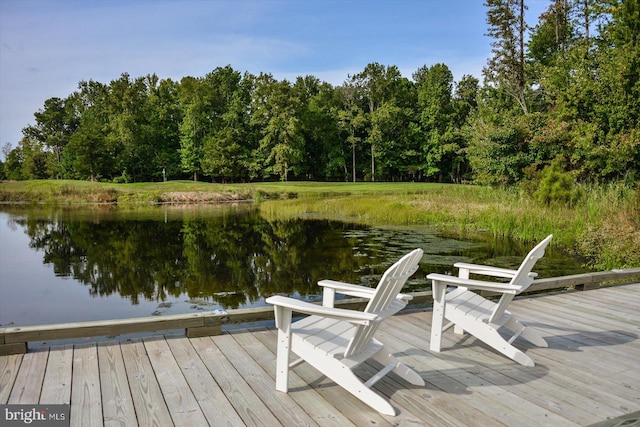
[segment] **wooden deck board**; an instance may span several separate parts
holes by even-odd
[[[145,348],[141,340],[133,340],[132,342],[128,342],[121,345],[126,372],[138,423],[141,426],[169,426],[173,425],[172,419],[164,399],[150,361]]]
[[[103,426],[104,422],[102,414],[102,400],[100,384],[97,348],[96,344],[80,344],[75,346],[73,358],[73,374],[72,378],[70,423],[70,427],[97,426],[95,427]]]
[[[583,426],[640,410],[640,371],[636,367],[640,359],[640,283],[581,292],[561,293],[516,299],[509,309],[526,323],[540,331],[549,343],[549,348],[537,348],[520,339],[515,343],[537,362],[534,368],[519,366],[472,337],[455,335],[451,329],[444,333],[441,353],[429,351],[431,311],[427,310],[397,315],[381,325],[378,336],[402,361],[416,369],[426,381],[425,387],[415,387],[391,373],[376,384],[373,389],[387,397],[400,413],[396,418],[379,414],[305,364],[298,365],[290,374],[290,392],[286,394],[275,391],[276,332],[272,327],[241,330],[220,336],[195,338],[180,336],[155,337],[119,342],[57,346],[24,354],[0,357],[0,403],[71,403],[70,425],[204,426],[209,425],[421,425],[444,426],[484,425],[555,426]],[[364,363],[356,372],[366,378],[378,367]]]
[[[52,348],[49,352],[44,380],[40,397],[40,403],[53,404],[69,404],[71,400],[72,366],[73,360],[73,345],[69,344]]]
[[[231,362],[226,357],[216,344],[216,340],[210,337],[203,337],[201,338],[195,338],[191,340],[203,361],[235,409],[238,414],[242,419],[245,425],[259,426],[264,425],[279,425],[278,419],[272,413],[268,407],[258,396],[248,384],[246,379],[242,378]]]
[[[37,352],[25,354],[20,367],[15,383],[8,400],[8,404],[19,404],[39,401],[42,388],[49,351],[37,351]]]
[[[135,425],[137,421],[129,384],[127,380],[126,372],[120,344],[116,342],[105,342],[98,345],[98,355],[100,375],[100,381],[103,404],[103,416],[105,426],[116,426]]]
[[[15,381],[19,372],[20,366],[24,356],[16,354],[17,355],[12,355],[0,357],[0,404],[7,404],[12,390],[15,386]]]
[[[170,412],[175,425],[180,426],[206,425],[206,419],[181,370],[171,351],[167,342],[163,337],[154,337],[143,341],[166,403]]]
[[[210,425],[243,425],[242,419],[241,419],[203,362],[198,354],[189,341],[179,337],[171,337],[167,341],[179,364],[180,368],[203,412]]]

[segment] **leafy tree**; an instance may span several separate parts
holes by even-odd
[[[247,136],[247,126],[248,120],[247,113],[249,98],[249,90],[243,82],[240,73],[228,66],[223,68],[219,67],[206,75],[203,84],[204,100],[206,107],[206,127],[204,141],[202,167],[204,173],[224,181],[228,179],[234,180],[246,177],[247,158],[249,149],[244,142]]]
[[[252,100],[251,110],[252,114],[251,123],[254,128],[258,128],[259,146],[255,151],[256,165],[262,169],[262,176],[266,178],[272,175],[276,175],[282,180],[287,180],[289,172],[296,174],[300,173],[303,157],[304,139],[300,120],[297,116],[297,108],[300,101],[295,97],[290,83],[286,80],[279,82],[270,74],[260,74],[256,79]]]
[[[180,151],[181,166],[183,171],[192,174],[194,181],[198,181],[198,174],[203,170],[200,162],[203,157],[203,148],[205,132],[205,109],[201,91],[201,80],[191,77],[186,77],[181,80],[180,89],[180,99],[182,120],[179,126],[180,132]]]
[[[48,178],[47,167],[47,154],[44,150],[43,144],[33,138],[24,135],[19,144],[22,155],[22,176],[28,179],[43,179]]]
[[[147,135],[149,130],[148,121],[149,113],[147,104],[151,87],[157,84],[158,79],[156,75],[131,79],[128,73],[123,73],[120,78],[111,82],[109,86],[107,106],[108,116],[105,136],[116,153],[114,175],[131,174],[134,181],[139,177],[148,177],[150,173],[149,168],[152,163],[151,158],[153,151],[149,145],[149,139]]]
[[[443,172],[449,172],[450,159],[460,148],[453,140],[453,107],[452,103],[453,75],[447,66],[443,64],[437,64],[431,67],[422,66],[414,75],[418,91],[418,105],[420,109],[420,123],[425,136],[425,142],[422,148],[424,155],[424,169],[426,177],[433,177],[438,176],[441,181]]]
[[[351,173],[353,182],[357,182],[357,165],[356,156],[357,150],[364,137],[364,129],[367,123],[367,119],[363,110],[357,101],[359,97],[357,94],[358,89],[352,82],[345,82],[345,84],[337,89],[340,97],[341,106],[337,112],[337,126],[342,133],[345,141],[351,149]],[[344,171],[346,177],[348,173],[345,162]]]
[[[179,102],[179,90],[178,83],[169,79],[159,81],[157,85],[149,85],[148,114],[148,128],[146,145],[150,151],[151,161],[149,174],[151,178],[170,177],[181,177],[180,156],[179,152],[180,146],[180,132],[179,127],[182,119]]]
[[[573,45],[576,37],[573,23],[571,19],[572,8],[569,0],[554,0],[543,14],[540,15],[538,24],[533,29],[529,40],[527,44],[527,56],[529,60],[543,67],[547,67],[553,65],[557,56],[563,53]]]
[[[334,89],[330,84],[321,82],[318,78],[308,75],[303,77],[298,77],[292,87],[292,97],[297,100],[296,116],[300,119],[300,127],[304,142],[302,163],[300,167],[301,175],[309,179],[314,179],[332,177],[342,179],[346,176],[345,165],[345,158],[337,124],[336,110],[340,104]]]
[[[54,161],[48,165],[49,173],[45,174],[58,178],[60,178],[62,172],[61,167],[61,155],[71,136],[78,127],[78,119],[73,108],[71,100],[54,97],[46,100],[43,108],[34,114],[37,125],[27,127],[23,129],[23,134],[27,137],[38,142],[52,152]]]
[[[23,162],[23,157],[22,150],[19,146],[14,148],[13,149],[10,143],[6,143],[2,149],[3,154],[5,158],[5,161],[3,165],[3,169],[6,179],[13,180],[22,180],[27,178],[23,176],[23,170],[22,166]]]
[[[109,150],[109,145],[105,137],[104,126],[104,122],[94,107],[84,112],[81,119],[80,127],[73,135],[63,154],[62,162],[65,169],[69,170],[72,178],[87,179],[94,181],[112,173],[114,156],[113,150]]]
[[[79,179],[89,179],[93,181],[103,177],[112,175],[116,151],[107,138],[108,121],[109,117],[108,110],[109,88],[104,84],[91,80],[79,82],[79,90],[71,96],[74,107],[78,112],[80,118],[77,130],[72,135],[61,156],[61,162],[65,177]]]
[[[371,115],[386,102],[392,102],[393,93],[398,87],[401,81],[401,74],[396,66],[390,66],[386,67],[378,63],[369,63],[362,72],[355,75],[351,78],[351,83],[358,87],[357,94],[362,95],[362,101],[368,108],[368,114]],[[381,143],[385,136],[381,129],[377,128],[379,121],[370,119],[371,129],[366,139],[369,143],[371,147],[371,170],[370,175],[373,182],[376,178],[375,164],[376,154],[376,147]]]
[[[487,35],[493,38],[492,47],[493,56],[489,60],[487,65],[483,70],[485,83],[494,85],[507,92],[518,105],[524,113],[528,112],[526,94],[527,84],[525,70],[525,34],[526,30],[525,13],[526,7],[523,0],[486,0],[485,4],[488,8],[487,15],[487,22],[489,26]]]
[[[533,163],[532,158],[528,151],[530,138],[532,134],[527,117],[521,114],[514,114],[513,110],[509,108],[502,110],[500,101],[510,104],[509,100],[500,97],[500,93],[496,89],[485,86],[481,92],[478,109],[473,115],[466,130],[468,137],[469,144],[466,150],[468,161],[473,170],[474,180],[480,184],[507,186],[520,181],[524,173],[524,169]]]

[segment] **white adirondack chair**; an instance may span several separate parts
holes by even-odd
[[[426,277],[432,281],[434,304],[430,347],[432,351],[440,352],[442,334],[453,325],[456,333],[461,334],[466,331],[508,357],[523,365],[534,367],[534,362],[530,357],[512,345],[513,341],[520,336],[540,347],[547,347],[546,341],[536,332],[519,322],[507,309],[514,296],[524,291],[530,286],[537,274],[531,271],[537,260],[543,257],[546,247],[552,238],[551,234],[531,250],[517,270],[513,270],[481,265],[462,263],[453,264],[459,268],[459,277],[439,274],[430,274]],[[507,283],[499,283],[468,279],[470,274],[474,274],[512,279]],[[499,292],[503,294],[497,302],[491,301],[471,291],[471,289]],[[509,339],[502,337],[506,329],[513,333]],[[447,286],[457,287],[447,292]],[[443,326],[445,317],[450,322]]]
[[[323,306],[281,296],[272,296],[265,301],[274,305],[276,324],[278,334],[276,390],[287,392],[289,369],[302,362],[306,362],[370,406],[383,414],[396,415],[396,411],[388,401],[371,389],[374,384],[392,370],[412,384],[423,386],[425,382],[415,371],[403,364],[377,340],[373,337],[381,321],[403,309],[412,297],[399,292],[407,280],[416,271],[423,253],[422,249],[416,249],[403,257],[386,271],[375,289],[331,280],[321,280],[318,285],[323,286]],[[364,311],[334,308],[335,293],[370,299]],[[385,367],[364,383],[352,370],[369,359],[379,362]],[[292,324],[292,312],[311,314]],[[297,354],[299,359],[290,363],[290,352]]]

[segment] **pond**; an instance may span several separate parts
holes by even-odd
[[[506,239],[493,240],[490,236],[476,235],[464,238],[423,227],[378,227],[324,219],[266,220],[251,204],[232,206],[164,206],[130,209],[111,207],[69,208],[0,207],[0,327],[136,317],[262,306],[266,297],[278,293],[313,301],[321,300],[317,281],[326,278],[374,287],[386,268],[410,250],[419,247],[425,252],[419,270],[407,284],[405,291],[427,290],[430,285],[424,277],[431,272],[452,272],[452,263],[459,261],[485,263],[503,267],[516,267],[532,246]],[[552,246],[535,268],[542,278],[585,272],[581,262]]]

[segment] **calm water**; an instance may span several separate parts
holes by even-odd
[[[506,267],[517,266],[530,247],[508,240],[494,240],[482,235],[462,240],[426,228],[406,227],[371,227],[337,221],[306,219],[268,222],[249,206],[161,207],[130,210],[114,207],[70,209],[0,207],[0,325],[5,326],[109,319],[194,312],[200,310],[230,309],[264,305],[263,299],[277,292],[313,301],[320,299],[317,281],[326,278],[374,286],[385,269],[411,249],[419,247],[425,251],[420,270],[410,281],[405,291],[429,289],[425,276],[431,272],[450,272],[452,263],[459,261],[486,263]],[[542,278],[584,272],[581,263],[552,247],[535,268]]]

